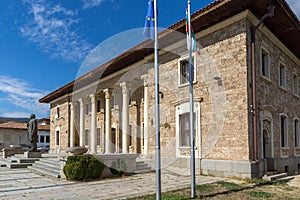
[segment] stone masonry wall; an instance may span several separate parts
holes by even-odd
[[[50,114],[50,149],[55,152],[56,151],[57,152],[65,150],[69,145],[69,102],[67,97],[60,102],[60,104],[55,104],[51,105]],[[58,127],[60,131],[60,134],[59,145],[56,144],[56,131]],[[55,117],[57,113],[57,106],[59,106],[59,118]]]
[[[276,170],[284,172],[285,171],[284,167],[289,165],[289,170],[298,171],[298,166],[300,163],[300,148],[295,146],[295,136],[294,119],[300,119],[299,93],[298,95],[293,94],[293,75],[295,74],[299,77],[300,76],[300,66],[291,59],[291,55],[283,51],[279,46],[269,39],[269,36],[260,31],[257,31],[256,38],[256,43],[257,83],[257,99],[259,111],[263,111],[266,110],[271,113],[273,122],[273,146],[274,158],[277,159],[277,163]],[[281,113],[287,115],[288,133],[288,147],[281,147],[280,118]],[[270,78],[268,79],[261,74],[261,57],[260,59],[261,52],[261,48],[264,48],[269,53],[270,69]],[[279,63],[282,63],[286,68],[286,88],[279,87]],[[260,130],[258,134],[258,142],[259,156],[261,159],[262,151],[262,140],[261,142],[262,135]],[[299,78],[298,78],[298,91],[300,91],[299,84]],[[262,124],[259,125],[259,130],[261,129]]]
[[[197,61],[197,77],[194,86],[194,97],[202,99],[201,106],[200,133],[201,137],[195,139],[202,143],[200,149],[202,158],[225,160],[249,160],[248,129],[247,71],[246,40],[246,20],[241,20],[197,40],[203,47],[200,52],[200,55],[196,55]],[[175,102],[189,98],[189,89],[188,85],[178,87],[178,58],[165,63],[160,65],[160,89],[164,96],[161,100],[161,136],[162,156],[175,156],[176,131],[175,114]],[[151,132],[153,137],[149,138],[150,146],[150,150],[154,155],[155,147],[155,134],[152,133],[155,129],[154,98],[154,85],[149,86],[150,106],[150,110]],[[149,79],[154,80],[154,74],[153,70],[149,70]],[[174,55],[165,54],[160,60],[167,59]],[[166,128],[163,126],[166,122],[169,126]]]

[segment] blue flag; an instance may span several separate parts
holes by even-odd
[[[155,25],[154,12],[154,2],[153,0],[149,0],[148,3],[148,8],[147,12],[146,19],[144,27],[143,35],[150,39],[154,40],[155,34],[155,27],[154,29]]]

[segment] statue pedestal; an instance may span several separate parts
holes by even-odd
[[[24,157],[27,158],[41,158],[42,157],[42,153],[40,152],[24,152]]]

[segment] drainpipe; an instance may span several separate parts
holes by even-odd
[[[251,107],[253,126],[253,151],[252,160],[256,162],[258,162],[257,139],[257,110],[256,91],[256,70],[255,53],[256,55],[255,46],[255,42],[256,38],[255,37],[256,31],[259,27],[263,25],[264,20],[269,17],[273,17],[274,15],[275,6],[269,6],[268,9],[269,11],[261,18],[259,23],[255,26],[251,26],[250,28],[251,34],[251,64],[252,84],[252,103]]]

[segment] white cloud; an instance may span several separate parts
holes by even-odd
[[[42,51],[49,54],[55,58],[61,58],[68,61],[80,62],[88,53],[92,49],[92,45],[87,42],[76,30],[75,25],[79,23],[77,11],[67,9],[60,5],[53,5],[45,2],[45,0],[40,0],[36,1],[28,0],[24,2],[28,7],[30,15],[27,17],[26,22],[20,29],[21,33],[23,37],[27,37],[30,42],[37,44]]]
[[[104,1],[108,1],[106,0],[82,0],[83,4],[83,7],[81,8],[86,9],[94,7],[101,5]],[[110,0],[111,2],[114,0]]]
[[[35,113],[44,115],[48,113],[49,107],[48,105],[39,103],[39,99],[49,93],[48,91],[39,90],[32,87],[26,82],[22,80],[14,78],[4,76],[0,76],[0,92],[4,93],[5,97],[0,99],[0,100],[9,104],[12,104],[20,108],[22,108],[27,110],[31,113]],[[8,111],[7,113],[2,114],[2,116],[6,115],[5,116],[9,115]]]
[[[3,113],[2,112],[1,117],[14,118],[29,118],[32,113],[20,112],[6,112],[8,113]]]
[[[300,1],[298,0],[287,0],[287,1],[291,8],[294,12],[298,18],[299,20],[300,18]],[[276,13],[276,10],[275,11]]]

